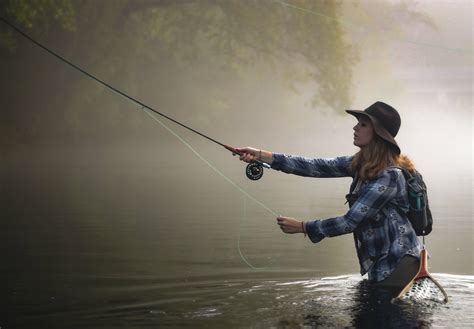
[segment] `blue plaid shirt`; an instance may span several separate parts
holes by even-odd
[[[312,242],[316,243],[327,237],[332,237],[353,232],[354,239],[362,275],[368,273],[368,279],[377,282],[384,279],[392,273],[401,258],[405,255],[411,255],[419,259],[421,245],[407,217],[396,210],[398,206],[405,214],[408,210],[408,200],[404,176],[400,169],[391,167],[384,170],[380,176],[362,183],[359,189],[357,199],[347,213],[341,216],[327,219],[306,222],[306,231]],[[313,159],[274,153],[271,168],[287,173],[310,177],[354,177],[349,168],[353,157],[345,156],[329,159]],[[355,187],[356,182],[354,178],[350,190]]]

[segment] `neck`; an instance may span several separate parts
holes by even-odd
[[[365,159],[369,158],[369,151],[367,147],[360,147],[360,150],[363,157]]]

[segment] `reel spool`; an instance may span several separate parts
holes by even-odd
[[[263,165],[260,163],[256,162],[252,162],[248,164],[246,168],[246,176],[251,180],[259,180],[263,175]]]

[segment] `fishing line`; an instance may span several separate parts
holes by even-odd
[[[310,14],[323,17],[337,22],[350,27],[356,27],[361,28],[369,32],[371,31],[366,27],[336,18],[322,13],[317,11],[312,10],[288,3],[284,1],[278,0],[271,0],[274,2],[286,7]],[[469,49],[448,47],[434,44],[413,41],[400,39],[393,39],[393,41],[404,43],[412,44],[424,47],[428,47],[441,49],[449,51],[470,54],[473,52]]]
[[[58,59],[117,94],[136,105],[138,104],[143,111],[180,141],[208,166],[215,172],[222,177],[245,196],[253,201],[275,216],[278,214],[261,202],[252,196],[229,178],[197,152],[192,146],[155,116],[153,113],[157,114],[193,132],[231,151],[235,154],[240,154],[237,150],[214,139],[178,121],[154,109],[135,98],[132,97],[93,75],[63,57],[37,41],[8,21],[4,18],[0,16],[0,20],[33,43]],[[240,232],[239,230],[238,241],[238,247],[239,255],[246,264],[253,269],[261,269],[254,266],[245,258],[240,248]],[[269,166],[255,160],[254,166],[250,168],[257,170],[258,178],[260,178],[263,171],[259,166],[266,165],[267,169]],[[251,163],[247,168],[247,176],[252,179],[249,175],[249,166],[253,164]]]
[[[238,251],[241,258],[248,266],[255,270],[261,270],[265,268],[263,267],[256,267],[249,262],[246,258],[241,250],[240,243],[241,234],[243,221],[247,216],[247,204],[246,195],[244,195],[243,198],[243,207],[242,218],[240,222],[239,232],[238,234],[237,241]]]
[[[208,161],[187,142],[180,136],[155,116],[151,112],[146,109],[142,107],[141,109],[149,116],[174,136],[180,141],[189,149],[200,159],[214,171],[222,177],[234,187],[243,194],[244,201],[243,208],[243,212],[238,233],[237,240],[237,247],[239,255],[244,262],[251,268],[255,270],[261,270],[265,267],[257,267],[251,264],[244,255],[241,249],[240,242],[243,222],[247,215],[247,197],[268,211],[276,217],[277,213],[275,212],[260,201],[256,199],[234,182]]]
[[[252,196],[237,184],[234,182],[218,169],[197,152],[193,147],[180,136],[167,126],[160,120],[146,109],[143,108],[145,113],[151,117],[151,118],[157,122],[174,136],[178,139],[198,157],[215,172],[222,177],[229,183],[239,191],[247,197],[271,213],[272,215],[277,216],[277,213],[261,202]]]

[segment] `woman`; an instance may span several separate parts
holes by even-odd
[[[375,284],[388,288],[394,292],[399,291],[415,276],[418,270],[421,245],[406,215],[409,207],[404,175],[399,167],[403,167],[410,171],[415,170],[412,162],[405,156],[400,154],[400,149],[394,138],[398,132],[401,121],[398,112],[391,106],[382,102],[377,102],[363,111],[349,110],[345,111],[359,120],[354,129],[354,144],[360,148],[359,152],[352,156],[344,156],[331,159],[312,159],[269,152],[248,147],[238,149],[242,154],[240,159],[247,162],[258,160],[268,163],[274,169],[293,174],[311,177],[354,177],[347,198],[350,205],[349,211],[344,215],[323,220],[303,221],[288,217],[277,217],[277,223],[284,233],[306,233],[314,244],[327,237],[331,237],[349,233],[353,234],[362,275],[368,272],[368,279]]]

